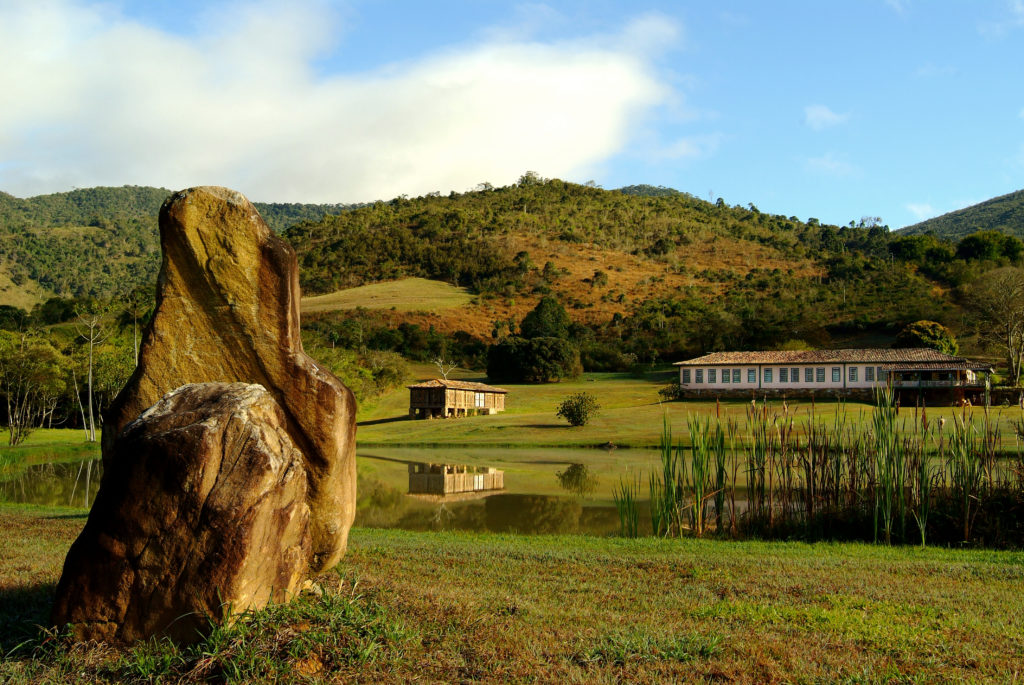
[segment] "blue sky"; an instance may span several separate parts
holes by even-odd
[[[912,0],[693,2],[371,2],[89,2],[85,0],[0,0],[0,189],[22,196],[94,185],[228,185],[262,201],[354,202],[511,183],[525,171],[613,188],[635,183],[662,185],[767,211],[842,224],[871,215],[896,228],[1024,187],[1024,0]]]

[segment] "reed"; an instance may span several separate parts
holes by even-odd
[[[978,512],[979,496],[985,477],[985,470],[981,451],[978,444],[978,432],[973,419],[968,419],[965,412],[958,416],[954,414],[953,435],[949,444],[949,458],[947,464],[951,493],[958,505],[963,542],[969,542],[972,527]]]
[[[653,535],[661,537],[681,534],[683,500],[679,456],[680,450],[673,447],[671,427],[666,416],[663,420],[663,428],[660,444],[660,455],[661,473],[652,473],[649,478],[650,506]]]
[[[613,499],[618,513],[620,524],[620,536],[628,538],[635,538],[639,536],[639,506],[640,482],[638,476],[630,480],[622,479],[613,491]]]
[[[682,488],[689,502],[686,506],[690,528],[698,538],[704,535],[708,526],[708,500],[717,496],[719,491],[715,487],[715,481],[725,477],[718,474],[725,469],[723,460],[719,469],[720,454],[724,460],[725,438],[720,421],[712,421],[709,416],[703,419],[691,415],[687,422],[690,435],[690,456],[688,468],[683,468]]]
[[[841,410],[829,421],[819,420],[812,401],[805,421],[798,421],[784,401],[779,408],[763,400],[750,402],[743,425],[714,416],[687,416],[688,449],[674,444],[667,417],[663,424],[659,468],[649,476],[652,532],[658,536],[706,535],[714,529],[719,535],[873,540],[883,544],[926,544],[937,535],[941,543],[959,540],[973,544],[1024,545],[1024,527],[1018,523],[1018,512],[1024,509],[1024,418],[1013,424],[1017,443],[1016,457],[1008,456],[1004,467],[999,460],[1001,416],[995,419],[987,410],[977,421],[965,412],[956,415],[950,432],[945,419],[930,421],[927,407],[922,404],[903,412],[891,387],[878,391],[870,416],[851,419]],[[741,470],[746,474],[746,508],[738,483]],[[620,484],[615,501],[630,502],[626,487]]]

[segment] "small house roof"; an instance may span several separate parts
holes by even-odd
[[[675,362],[675,366],[724,366],[760,364],[764,365],[850,363],[859,363],[900,366],[900,369],[953,369],[990,370],[990,366],[970,361],[963,357],[947,355],[929,348],[856,348],[852,349],[788,350],[717,352],[681,362]]]
[[[408,389],[425,388],[441,388],[467,390],[471,391],[507,394],[509,390],[476,382],[461,381],[440,379],[435,378],[431,380],[407,386]]]

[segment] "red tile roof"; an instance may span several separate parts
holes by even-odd
[[[497,387],[487,385],[482,383],[462,381],[438,379],[433,379],[420,383],[407,386],[407,388],[443,388],[507,394],[508,390]]]
[[[856,349],[717,352],[681,362],[675,362],[677,366],[727,366],[760,364],[765,365],[851,363],[903,365],[909,368],[938,368],[982,370],[989,370],[990,366],[970,361],[963,357],[950,356],[928,348],[856,348]]]

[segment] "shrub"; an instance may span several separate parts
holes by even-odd
[[[581,392],[568,396],[559,406],[555,416],[565,418],[571,426],[584,426],[598,413],[600,406],[595,397],[591,393]]]
[[[508,338],[489,349],[487,372],[490,379],[497,382],[524,382],[531,383],[556,382],[564,378],[574,378],[582,372],[579,351],[573,344],[564,339],[548,337],[531,339]]]
[[[925,320],[921,320],[908,325],[901,330],[895,340],[894,347],[901,348],[910,348],[921,347],[934,349],[945,354],[954,355],[958,353],[958,344],[956,338],[949,329],[937,322]]]

